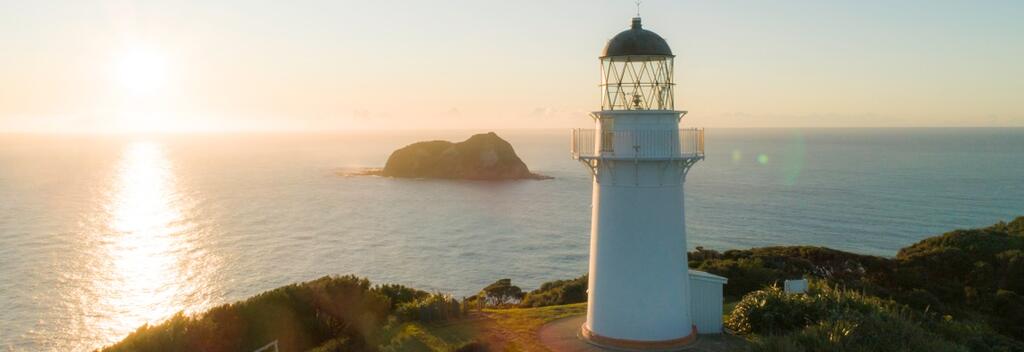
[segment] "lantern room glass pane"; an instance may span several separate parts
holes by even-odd
[[[601,83],[602,95],[602,110],[674,110],[673,79],[673,58],[669,56],[616,56],[601,58],[602,79]]]

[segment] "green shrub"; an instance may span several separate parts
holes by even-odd
[[[1020,293],[1024,293],[1024,250],[1018,249],[1010,249],[1002,252],[996,255],[996,265],[1001,273],[1003,273],[1006,280],[1002,280],[996,284],[1001,289],[1013,291]],[[1017,278],[1016,280],[1011,278]]]
[[[454,350],[454,352],[486,352],[490,351],[486,344],[479,342],[470,342],[465,344]]]
[[[1001,328],[1000,330],[1015,338],[1024,340],[1024,297],[1015,292],[1006,290],[998,290],[994,298],[995,325]]]
[[[768,336],[760,339],[754,339],[751,350],[756,351],[809,351],[820,352],[843,351],[911,352],[970,351],[966,347],[944,340],[910,322],[882,314],[854,315],[845,319],[827,319],[808,326],[789,334]]]
[[[896,300],[904,303],[913,308],[923,311],[946,311],[945,306],[939,298],[924,289],[919,289],[915,288],[898,294],[895,298]]]
[[[436,293],[415,301],[403,303],[397,307],[395,314],[398,318],[404,321],[435,322],[458,318],[462,316],[462,308],[460,302],[450,296]]]
[[[1024,344],[999,333],[986,323],[979,321],[962,321],[954,319],[948,315],[938,319],[921,320],[922,327],[939,335],[945,339],[967,347],[969,351],[981,352],[1024,351]]]
[[[354,350],[354,347],[349,345],[349,340],[346,338],[337,338],[326,341],[319,346],[306,352],[345,352],[349,351]]]
[[[983,228],[953,231],[923,240],[900,250],[895,259],[859,255],[820,247],[800,246],[755,248],[748,250],[729,250],[721,253],[701,248],[689,254],[690,267],[727,277],[730,282],[723,288],[726,297],[739,297],[785,279],[804,277],[828,281],[867,295],[894,300],[922,313],[934,313],[962,318],[966,317],[989,324],[997,332],[1024,341],[1024,318],[1018,298],[1024,293],[1024,217],[1019,217],[1008,223],[1000,223]]]
[[[898,279],[893,287],[896,292],[923,290],[936,297],[943,305],[931,309],[956,316],[981,315],[999,332],[1024,341],[1024,310],[1016,297],[1024,293],[1024,218],[1019,217],[1010,223],[1000,223],[985,228],[952,231],[942,235],[926,239],[900,250],[896,258],[898,265],[895,275]],[[901,293],[893,298],[903,300],[908,296]]]
[[[468,307],[479,308],[492,307],[497,308],[517,305],[521,302],[525,295],[520,287],[511,284],[511,279],[500,279],[484,288],[477,294],[465,299]]]
[[[429,292],[424,291],[398,284],[385,284],[376,286],[373,290],[389,299],[391,310],[395,310],[400,305],[407,303],[416,301],[430,296]]]
[[[737,303],[729,317],[725,322],[725,326],[734,331],[743,334],[775,334],[788,332],[794,329],[802,328],[824,316],[825,312],[820,311],[816,305],[811,302],[809,296],[785,294],[777,285],[747,294]]]
[[[556,305],[561,305],[585,302],[587,301],[587,294],[588,278],[585,274],[584,276],[569,280],[559,280],[543,283],[541,287],[526,294],[519,307],[540,307]]]
[[[791,246],[787,247],[766,247],[747,250],[730,250],[720,253],[702,248],[689,253],[689,267],[729,278],[729,283],[724,288],[724,294],[728,297],[740,297],[745,294],[787,279],[808,277],[828,280],[850,287],[881,294],[885,294],[882,283],[890,278],[894,263],[889,259],[878,257],[854,254],[822,247],[804,246]]]
[[[1024,344],[995,333],[988,325],[975,322],[958,322],[951,317],[918,311],[893,301],[866,295],[856,291],[841,289],[821,281],[812,281],[807,294],[788,294],[774,286],[747,294],[736,306],[726,321],[726,326],[735,331],[752,336],[754,351],[920,351],[924,352],[947,351],[1024,351]]]
[[[360,351],[369,349],[367,338],[372,335],[389,314],[388,299],[370,289],[370,281],[352,276],[326,277],[305,283],[289,285],[259,294],[244,301],[216,307],[198,316],[187,316],[179,314],[156,326],[143,326],[118,343],[103,350],[108,351],[252,351],[272,341],[278,341],[280,350],[290,351],[312,349],[331,339],[343,340],[347,351]]]

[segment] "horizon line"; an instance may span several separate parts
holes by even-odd
[[[241,129],[178,131],[96,131],[74,132],[64,131],[0,130],[0,136],[129,136],[192,135],[207,135],[230,134],[244,135],[295,134],[334,134],[357,133],[374,133],[387,132],[398,133],[444,131],[547,131],[570,130],[577,128],[587,128],[583,127],[544,127],[528,128],[522,127],[468,128],[391,128],[321,129],[317,130],[307,129],[284,129],[280,130],[264,129],[253,129],[249,130]],[[697,128],[721,130],[854,130],[858,129],[887,130],[916,129],[1024,129],[1024,125],[1004,125],[1002,126],[729,126],[711,127],[687,126],[687,128]]]

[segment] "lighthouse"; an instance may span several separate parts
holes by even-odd
[[[630,28],[609,39],[600,57],[601,75],[601,109],[590,114],[596,128],[572,130],[571,155],[590,169],[592,176],[592,209],[587,318],[581,329],[581,337],[596,345],[633,350],[669,350],[686,345],[696,338],[697,329],[691,311],[691,278],[688,270],[684,199],[684,183],[688,170],[704,157],[703,129],[681,129],[680,124],[687,112],[676,109],[674,101],[674,55],[666,41],[656,33],[643,28],[640,17],[634,17]]]

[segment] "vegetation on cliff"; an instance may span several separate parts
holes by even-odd
[[[569,304],[584,302],[587,300],[587,288],[588,284],[587,275],[569,280],[558,280],[542,284],[539,288],[526,294],[520,305],[522,307],[538,307]]]
[[[1024,342],[1024,234],[1024,216],[1007,223],[1000,223],[984,228],[952,231],[942,235],[926,239],[900,250],[895,259],[860,255],[819,247],[772,247],[719,252],[701,249],[690,254],[690,267],[730,278],[729,284],[725,286],[726,294],[736,297],[786,279],[805,277],[818,279],[872,296],[890,299],[918,310],[985,322],[1003,334]]]
[[[810,307],[828,307],[840,311],[846,309],[834,304],[853,300],[885,312],[902,312],[885,318],[913,316],[906,324],[918,324],[945,316],[951,320],[940,328],[969,334],[984,335],[987,341],[996,341],[996,346],[1013,345],[992,336],[1000,334],[1024,342],[1024,216],[1007,223],[1000,223],[984,228],[954,231],[926,239],[900,250],[894,259],[850,253],[823,247],[802,246],[768,247],[719,252],[699,247],[689,254],[690,267],[726,277],[730,280],[724,287],[727,300],[743,299],[732,314],[742,314],[745,301],[756,300],[771,307],[779,303],[787,312],[790,307],[785,300],[766,300],[771,297],[781,297],[772,286],[786,279],[805,278],[816,280],[817,290]],[[538,289],[526,294],[519,305],[529,307],[585,302],[587,281],[584,276],[573,280],[562,280],[545,283]],[[807,328],[805,317],[775,315],[784,318],[767,323],[756,324],[768,330],[752,332],[772,334],[776,328],[789,331],[785,322]],[[971,350],[986,350],[966,342],[966,337],[950,333],[941,336],[954,339],[951,346],[967,346]],[[831,325],[835,319],[819,317],[815,319]],[[865,329],[878,321],[872,320],[861,326]],[[848,298],[837,302],[836,296]],[[733,326],[743,332],[751,331]],[[829,286],[843,287],[835,290]]]
[[[725,323],[728,328],[751,337],[753,351],[890,351],[894,352],[909,351],[931,352],[944,351],[1024,351],[1024,343],[1000,334],[983,322],[956,319],[949,315],[942,315],[927,311],[920,311],[894,301],[864,294],[853,290],[838,288],[823,281],[814,280],[806,294],[787,294],[776,286],[748,293],[734,308]]]
[[[103,351],[252,351],[275,341],[281,351],[303,351],[317,348],[323,351],[374,351],[391,341],[381,341],[380,336],[395,326],[410,321],[432,321],[459,317],[463,314],[460,304],[452,298],[396,285],[372,286],[368,280],[352,276],[324,277],[313,281],[281,287],[236,303],[219,306],[199,315],[189,316],[180,313],[159,325],[143,326],[116,344],[108,347]]]
[[[821,247],[770,247],[720,252],[700,248],[689,255],[691,267],[727,277],[726,299],[738,300],[725,325],[749,338],[757,351],[1024,351],[1024,216],[1011,221],[977,229],[959,230],[923,240],[903,249],[893,258],[860,255]],[[278,288],[237,303],[224,305],[195,316],[177,315],[159,325],[142,327],[106,351],[252,351],[276,339],[281,350],[327,351],[484,350],[487,346],[528,348],[537,346],[529,330],[554,318],[582,312],[586,298],[587,276],[549,282],[528,293],[503,278],[460,302],[447,295],[431,293],[400,285],[371,285],[369,281],[354,276],[328,277]],[[813,279],[807,295],[784,294],[776,286],[780,280],[803,277]]]

